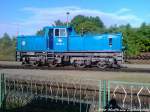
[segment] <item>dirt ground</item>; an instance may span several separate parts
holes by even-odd
[[[150,64],[123,64],[121,65],[129,68],[149,68],[150,70]],[[13,66],[19,66],[20,65],[21,67],[21,62],[9,61],[0,61],[0,65],[13,65],[11,66],[15,65]]]
[[[115,72],[109,72],[91,71],[85,71],[67,70],[36,70],[18,69],[2,69],[1,68],[0,73],[4,73],[8,74],[9,77],[13,77],[25,79],[32,79],[30,78],[37,80],[47,80],[51,78],[53,78],[61,80],[69,80],[67,81],[76,80],[96,80],[115,80],[126,81],[135,82],[150,83],[150,74],[148,73],[133,73]]]
[[[94,80],[119,80],[123,81],[140,82],[149,82],[150,84],[150,73],[127,73],[121,72],[110,72],[92,71],[87,71],[69,70],[37,70],[19,69],[0,69],[0,73],[5,73],[9,75],[7,76],[10,76],[22,78],[27,78],[25,79],[31,78],[31,76],[35,78],[38,78],[38,80],[43,80],[47,79],[52,78],[63,80],[77,80],[81,79]],[[122,65],[131,68],[145,68],[150,69],[150,64],[124,64]],[[16,62],[4,61],[0,61],[0,64],[7,65],[21,65],[21,63]]]

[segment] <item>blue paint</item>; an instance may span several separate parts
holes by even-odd
[[[17,50],[20,51],[32,51],[30,52],[35,51],[46,51],[47,50],[46,45],[46,38],[38,36],[21,36],[17,38]]]
[[[20,51],[40,51],[44,52],[47,51],[52,52],[50,51],[59,52],[80,52],[84,51],[89,52],[122,52],[122,35],[121,33],[113,34],[108,34],[90,35],[86,35],[82,36],[77,34],[74,30],[74,29],[70,27],[60,26],[52,26],[50,27],[44,27],[45,34],[42,38],[42,36],[19,36],[17,39],[17,50]],[[62,29],[67,32],[65,36],[61,36],[59,32],[59,36],[55,34],[56,29]],[[49,35],[49,31],[51,31],[51,35]]]

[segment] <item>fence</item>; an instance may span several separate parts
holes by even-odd
[[[120,106],[121,107],[131,111],[150,111],[150,84],[146,83],[134,83],[115,81],[108,81],[108,102],[111,99],[115,98]]]
[[[78,106],[78,112],[89,112],[87,111],[94,112],[100,112],[105,110],[106,109],[119,109],[131,111],[137,111],[150,110],[150,84],[140,83],[133,83],[116,81],[96,80],[81,79],[77,80],[73,80],[57,79],[53,77],[48,78],[50,79],[41,80],[40,78],[36,78],[32,77],[26,79],[24,78],[20,78],[16,76],[11,76],[11,77],[1,73],[0,78],[0,103],[1,109],[6,110],[23,107],[27,105],[33,101],[34,100],[40,98],[44,99],[44,102],[49,102],[49,99],[56,103],[58,102],[62,104],[68,105],[72,104]],[[112,102],[115,98],[116,104],[112,104]]]

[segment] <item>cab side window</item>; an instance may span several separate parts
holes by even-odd
[[[112,38],[109,38],[109,46],[112,46]]]
[[[59,36],[59,29],[55,29],[55,36]]]
[[[67,33],[66,28],[58,28],[60,29],[55,29],[55,37],[67,37]]]
[[[66,33],[66,29],[60,29],[60,37],[66,37],[67,36]]]

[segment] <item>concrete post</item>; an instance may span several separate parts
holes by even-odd
[[[0,74],[0,108],[3,109],[5,104],[3,104],[4,102],[6,90],[5,82],[6,84],[5,75],[4,74]]]

